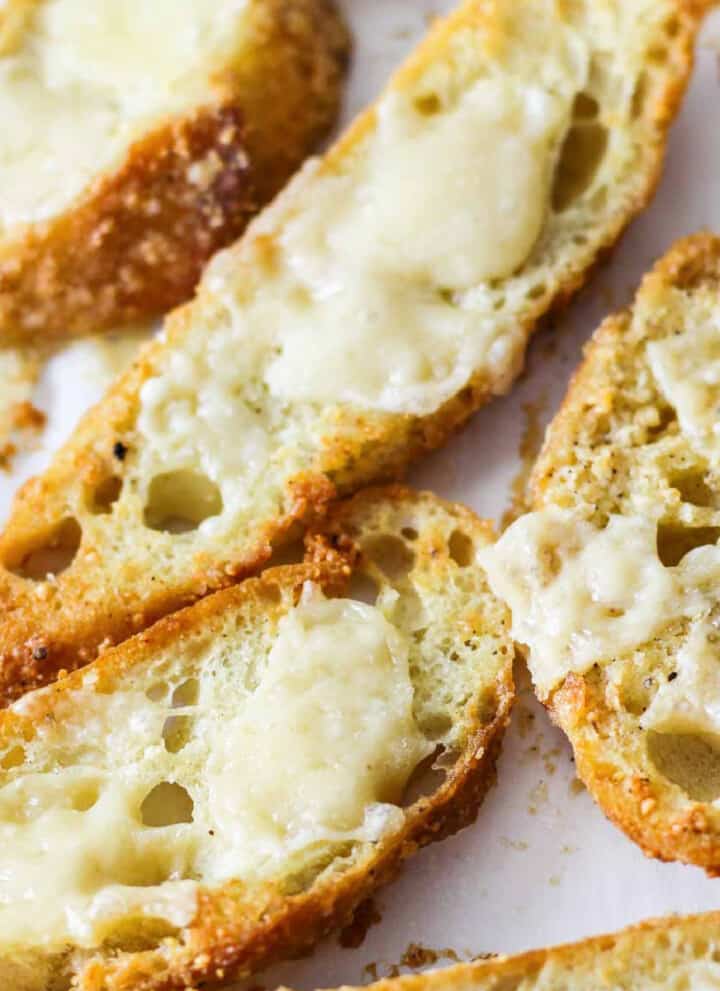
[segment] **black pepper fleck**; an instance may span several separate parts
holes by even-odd
[[[125,459],[128,449],[122,442],[119,441],[114,444],[113,449],[113,453],[116,458],[121,461]]]
[[[48,655],[48,649],[45,647],[38,647],[33,650],[32,658],[37,661],[41,661],[46,659]]]
[[[672,671],[668,676],[668,681],[670,682],[676,679],[677,677],[677,672]]]

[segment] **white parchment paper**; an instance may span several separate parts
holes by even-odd
[[[342,948],[337,937],[328,938],[310,957],[274,968],[253,982],[269,988],[282,981],[299,989],[364,982],[393,970],[412,943],[464,957],[487,952],[510,952],[607,931],[652,915],[720,907],[720,880],[709,880],[696,868],[651,862],[606,819],[575,779],[569,747],[524,685],[499,764],[497,786],[491,790],[475,826],[416,855],[393,885],[381,891],[373,901],[381,921],[371,927],[359,948]],[[529,449],[559,404],[584,343],[604,316],[628,302],[641,275],[677,237],[704,227],[720,231],[720,13],[711,15],[700,41],[694,76],[681,114],[673,130],[664,178],[652,206],[635,222],[612,257],[555,326],[538,334],[531,347],[526,372],[512,393],[479,413],[464,433],[415,471],[410,481],[466,503],[481,514],[499,520],[510,502],[512,483],[521,469],[520,447]],[[388,74],[426,30],[429,18],[452,6],[445,0],[341,0],[355,34],[355,54],[345,110],[346,120],[375,96]],[[48,413],[48,427],[37,450],[17,459],[12,475],[0,475],[0,518],[5,516],[12,494],[22,479],[44,467],[51,451],[67,436],[81,411],[101,394],[112,372],[112,353],[125,347],[81,342],[49,363],[35,400]]]

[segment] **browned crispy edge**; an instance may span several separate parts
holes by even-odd
[[[573,747],[578,773],[606,815],[650,856],[666,861],[678,860],[703,867],[711,875],[720,874],[720,824],[711,822],[706,813],[706,803],[695,802],[679,813],[640,772],[627,776],[613,759],[613,748],[608,742],[614,717],[601,688],[582,675],[569,674],[546,702],[553,720],[565,731]],[[602,364],[602,353],[616,349],[632,314],[630,309],[607,318],[587,345],[584,359],[574,375],[562,405],[551,425],[529,484],[532,507],[538,508],[545,504],[544,493],[549,475],[561,465],[553,459],[554,450],[563,450],[573,435],[579,410],[585,409],[592,416],[593,381],[597,364]],[[707,233],[700,233],[678,241],[644,278],[638,294],[651,292],[654,284],[671,285],[688,290],[709,285],[720,289],[720,238]]]
[[[477,373],[463,389],[432,416],[394,416],[390,426],[358,411],[356,422],[365,439],[353,446],[341,441],[325,450],[324,463],[330,466],[323,472],[303,472],[288,482],[287,512],[264,527],[258,526],[255,543],[242,557],[230,547],[224,560],[199,561],[185,583],[171,589],[145,588],[142,595],[127,592],[101,606],[90,607],[83,590],[94,578],[71,572],[60,576],[49,601],[39,599],[29,583],[0,567],[0,599],[7,607],[0,627],[0,705],[92,659],[101,646],[120,641],[167,614],[209,593],[257,572],[287,535],[321,517],[332,500],[373,482],[400,478],[411,463],[442,444],[493,396],[493,383]],[[64,491],[80,482],[90,490],[119,467],[112,454],[116,441],[132,436],[141,385],[153,372],[151,349],[87,416],[46,473],[23,486],[16,498],[10,523],[0,538],[0,560],[34,541],[57,523],[57,506]],[[629,222],[649,202],[660,176],[668,129],[677,110],[692,68],[694,37],[707,5],[703,0],[676,0],[677,28],[669,57],[673,67],[655,99],[646,101],[648,131],[656,136],[645,144],[647,182],[644,191],[610,225],[604,245],[579,247],[575,265],[567,270],[563,284],[547,288],[545,295],[535,299],[522,326],[527,340],[547,314],[562,307],[582,285],[596,262],[611,249]],[[399,87],[412,80],[445,44],[447,38],[464,25],[481,24],[489,16],[486,5],[468,0],[451,16],[438,24],[390,83]],[[360,116],[325,158],[322,167],[331,171],[373,126],[376,112],[373,106]],[[193,311],[187,307],[175,311],[168,326],[168,340],[175,340]]]
[[[250,0],[243,43],[234,65],[223,66],[215,81],[214,101],[183,117],[168,120],[132,145],[119,168],[98,178],[65,212],[46,222],[29,226],[0,245],[0,343],[47,341],[100,330],[161,314],[189,297],[209,256],[238,237],[253,214],[279,190],[288,177],[331,125],[338,107],[342,74],[349,42],[333,0]]]
[[[196,918],[183,934],[185,941],[134,954],[94,958],[79,972],[80,991],[184,991],[197,985],[205,987],[251,973],[275,961],[293,956],[350,919],[354,908],[376,888],[396,875],[403,861],[423,845],[446,836],[473,822],[486,792],[495,779],[495,765],[514,698],[512,673],[513,651],[508,632],[506,663],[496,685],[496,708],[491,722],[484,721],[477,707],[469,706],[467,744],[441,785],[432,795],[420,798],[409,808],[403,829],[376,844],[369,856],[338,875],[324,878],[299,895],[285,896],[269,887],[261,892],[252,891],[250,901],[237,883],[202,892]],[[270,569],[259,577],[219,592],[160,621],[149,630],[104,653],[93,665],[99,691],[106,691],[144,658],[166,648],[244,601],[273,602],[270,586],[292,586],[298,596],[304,580],[318,580],[330,594],[341,594],[354,566],[360,565],[360,551],[347,534],[349,521],[365,506],[379,500],[417,506],[427,501],[440,506],[468,531],[485,541],[493,538],[492,526],[464,507],[445,502],[432,495],[395,486],[366,491],[335,508],[323,528],[306,536],[306,563]],[[88,672],[85,668],[56,683],[43,698],[35,699],[27,716],[8,710],[0,714],[0,740],[16,739],[18,732],[30,734],[53,708],[55,698],[80,685]],[[438,562],[434,547],[427,558]]]
[[[602,987],[612,988],[621,986],[615,982],[622,979],[622,988],[642,988],[643,970],[639,968],[638,953],[646,953],[646,961],[654,951],[660,955],[666,950],[668,939],[680,932],[698,940],[698,947],[720,941],[720,912],[713,911],[689,916],[670,916],[647,920],[612,933],[591,937],[584,940],[492,959],[466,963],[429,972],[381,980],[366,986],[371,991],[445,991],[489,988],[510,991],[522,980],[534,980],[546,965],[574,970],[593,965],[597,968],[595,975],[602,978]],[[558,987],[596,987],[583,981],[583,975],[577,974],[578,982],[570,985],[564,983]],[[354,991],[345,985],[336,991]],[[628,977],[640,979],[626,984]]]

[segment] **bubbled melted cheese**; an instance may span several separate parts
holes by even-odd
[[[713,316],[701,315],[695,321],[689,305],[684,316],[686,327],[663,339],[650,342],[647,347],[648,359],[653,373],[664,396],[676,411],[683,433],[708,454],[716,458],[720,440],[720,320],[716,312]]]
[[[686,641],[678,653],[674,663],[675,678],[671,681],[663,681],[642,718],[642,727],[666,733],[697,733],[715,735],[720,734],[720,633],[717,626],[705,616],[692,624]]]
[[[223,64],[239,44],[245,0],[228,0],[209,4],[201,0],[125,0],[121,4],[112,0],[8,0],[0,13],[0,212],[0,234],[22,224],[44,220],[62,211],[85,189],[93,178],[118,162],[136,136],[166,116],[183,112],[211,96],[210,74],[214,65]]]
[[[720,578],[720,547],[706,546],[691,551],[674,567],[665,567],[658,557],[656,523],[641,517],[612,516],[603,530],[568,511],[550,508],[524,515],[509,528],[495,546],[480,552],[493,591],[507,603],[513,614],[513,636],[529,648],[528,662],[539,693],[545,698],[570,672],[585,673],[595,664],[604,664],[643,645],[680,617],[701,617],[713,610],[715,586]]]
[[[312,864],[314,854],[331,851],[335,843],[375,841],[404,821],[398,802],[412,770],[432,749],[415,724],[406,643],[377,608],[348,600],[325,600],[318,590],[308,590],[303,601],[281,619],[269,654],[253,675],[240,660],[230,681],[201,676],[198,702],[173,710],[167,701],[131,688],[104,694],[81,688],[60,701],[53,721],[38,728],[38,748],[53,744],[58,766],[40,773],[22,765],[0,790],[0,941],[6,946],[77,944],[95,946],[127,920],[158,919],[180,927],[194,918],[198,884],[216,885],[233,878],[252,883]],[[141,809],[144,798],[161,781],[182,785],[194,801],[192,820],[160,825],[144,825]],[[168,754],[161,733],[170,714],[191,714],[195,725],[192,739],[176,754]],[[33,705],[33,693],[18,706]]]

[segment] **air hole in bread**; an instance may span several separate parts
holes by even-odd
[[[79,548],[82,536],[82,531],[76,518],[68,517],[59,524],[40,542],[28,549],[27,545],[6,557],[5,566],[9,571],[21,577],[35,581],[40,581],[63,572],[72,564]]]
[[[156,785],[148,794],[143,801],[140,810],[141,819],[143,824],[149,827],[163,827],[183,823],[193,822],[194,803],[188,791],[179,783],[164,781]]]
[[[145,525],[151,529],[176,534],[184,533],[195,530],[206,519],[219,515],[223,507],[221,494],[217,485],[204,474],[188,469],[182,469],[155,476],[151,482],[144,517]]]
[[[413,541],[417,540],[419,536],[419,533],[416,528],[408,526],[402,528],[401,533],[406,540]]]
[[[442,101],[436,92],[430,92],[422,95],[415,98],[414,103],[415,110],[422,116],[432,116],[438,113],[442,110]]]
[[[648,61],[658,66],[664,66],[668,60],[668,51],[666,47],[662,45],[656,45],[649,49],[647,56]]]
[[[702,546],[716,544],[720,536],[720,527],[685,527],[677,523],[660,523],[657,530],[657,552],[661,562],[667,567],[672,567],[678,564],[689,551]]]
[[[691,800],[706,802],[713,801],[720,796],[720,741],[696,734],[664,733],[652,731],[647,734],[647,750],[650,760],[661,775],[682,789]]]
[[[375,605],[377,601],[379,590],[377,583],[368,575],[359,571],[353,573],[348,586],[347,593],[348,598],[370,605]]]
[[[98,514],[105,514],[110,512],[114,504],[118,499],[121,493],[122,487],[122,479],[117,476],[109,476],[96,488],[92,494],[89,507],[92,512]]]
[[[4,754],[0,760],[0,767],[5,770],[9,770],[16,767],[20,766],[25,762],[26,756],[24,749],[20,746],[14,746]]]
[[[392,580],[400,579],[409,573],[414,564],[415,557],[414,553],[401,538],[393,535],[380,535],[369,539],[364,543],[363,548],[366,554],[380,569],[386,576]]]
[[[168,686],[166,682],[158,681],[149,686],[145,693],[148,699],[152,701],[161,701],[168,695]]]
[[[680,31],[680,20],[675,16],[671,16],[668,20],[665,26],[665,31],[668,38],[672,39],[676,38]]]
[[[451,557],[456,564],[461,567],[466,567],[471,564],[474,558],[474,546],[470,536],[459,530],[453,530],[448,541],[448,549]]]
[[[655,424],[646,428],[646,440],[651,441],[655,440],[664,435],[668,430],[670,426],[677,422],[677,418],[674,409],[668,405],[657,409],[657,420]]]
[[[169,716],[165,721],[162,731],[162,736],[166,751],[170,753],[177,753],[181,751],[189,741],[192,732],[193,718],[189,715]]]
[[[684,502],[700,507],[716,507],[718,503],[717,497],[705,480],[705,472],[689,470],[671,476],[668,483],[677,490]]]
[[[86,782],[75,789],[72,795],[72,807],[75,811],[84,812],[92,808],[98,801],[100,794],[99,786],[94,782]]]
[[[591,94],[584,92],[579,92],[576,96],[573,104],[572,113],[573,119],[578,120],[591,120],[597,117],[599,112],[599,103]]]
[[[452,730],[453,724],[451,716],[446,712],[438,711],[426,713],[422,718],[420,728],[425,735],[431,740],[444,738]]]
[[[541,283],[532,287],[528,290],[526,294],[526,298],[532,300],[540,298],[546,293],[546,288],[545,284]]]
[[[184,681],[173,690],[171,705],[175,708],[195,705],[198,699],[199,693],[199,682],[197,678],[191,678]]]
[[[436,766],[437,760],[443,752],[444,748],[439,746],[412,771],[401,798],[400,804],[403,808],[407,808],[422,798],[435,794],[445,779],[447,773],[441,768]]]
[[[607,129],[598,122],[582,121],[571,126],[566,136],[555,173],[552,194],[552,206],[557,213],[567,209],[590,188],[607,150],[608,138]]]

